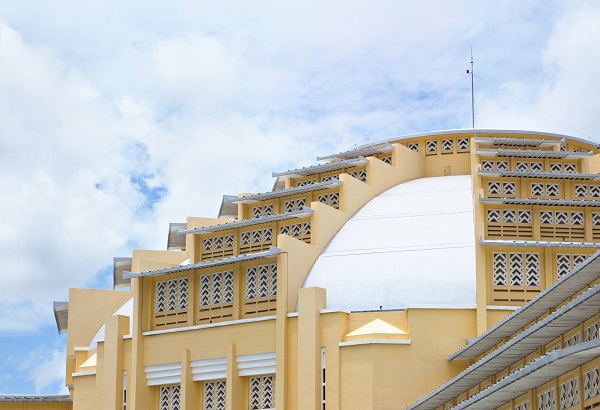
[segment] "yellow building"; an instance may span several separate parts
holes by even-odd
[[[224,197],[218,218],[188,217],[186,223],[170,225],[167,251],[135,250],[130,258],[115,258],[115,287],[126,290],[70,290],[68,304],[54,305],[60,331],[67,331],[66,376],[74,409],[301,409],[553,409],[592,408],[600,405],[599,377],[600,261],[595,253],[600,245],[600,156],[597,144],[562,135],[506,130],[456,130],[398,137],[317,159],[322,164],[278,173],[272,192]]]

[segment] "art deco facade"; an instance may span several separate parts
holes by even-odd
[[[74,409],[372,409],[590,409],[600,405],[599,368],[600,257],[595,253],[600,245],[600,157],[597,144],[561,135],[505,130],[456,130],[399,137],[318,159],[322,164],[278,173],[272,192],[225,196],[217,218],[189,217],[185,224],[171,224],[167,251],[134,251],[131,258],[115,258],[115,284],[128,290],[70,290],[68,305],[55,305],[60,330],[68,329],[66,375]]]

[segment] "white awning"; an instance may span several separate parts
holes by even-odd
[[[545,150],[531,150],[495,149],[477,148],[475,153],[483,157],[506,157],[529,158],[545,158],[568,159],[580,159],[593,155],[592,152],[555,151]]]
[[[477,174],[483,177],[521,177],[532,178],[555,179],[584,180],[600,180],[600,174],[564,173],[566,172],[538,172],[516,171],[506,171],[484,170],[479,169]]]
[[[295,211],[281,213],[259,218],[255,218],[221,224],[188,230],[179,230],[177,234],[198,234],[218,232],[231,229],[240,228],[257,225],[265,223],[283,220],[308,217],[314,213],[312,209],[304,206],[302,209]]]
[[[511,374],[507,377],[452,408],[454,410],[461,410],[465,409],[474,410],[478,409],[485,410],[500,407],[504,404],[524,394],[533,388],[538,387],[568,372],[600,355],[600,338],[573,346],[560,350],[554,351],[528,364],[521,369]]]
[[[365,157],[370,156],[377,154],[388,153],[394,150],[394,146],[386,142],[368,146],[362,148],[345,151],[340,153],[317,157],[317,161],[326,160],[333,160],[337,161],[347,159],[357,158],[357,157],[361,156]]]
[[[547,344],[560,335],[568,331],[578,324],[596,315],[600,309],[600,285],[588,290],[574,300],[567,304],[530,327],[488,355],[469,367],[461,373],[406,409],[422,410],[435,408],[442,405],[454,397],[459,395],[536,350],[540,346]]]
[[[594,200],[565,200],[561,199],[523,198],[485,198],[480,196],[478,200],[482,203],[501,204],[530,205],[562,206],[577,206],[581,207],[585,206],[596,207],[600,207],[600,201]]]
[[[366,165],[369,160],[359,155],[357,158],[333,162],[325,164],[286,171],[278,173],[272,173],[273,177],[285,176],[295,178],[321,173],[334,171],[338,170]]]
[[[179,266],[157,270],[138,273],[134,272],[124,272],[124,277],[129,279],[134,278],[162,275],[192,270],[218,266],[242,262],[256,259],[276,257],[281,252],[279,248],[271,246],[268,251],[264,252],[246,254],[230,257],[207,261],[198,263]]]
[[[497,137],[475,137],[474,139],[475,143],[482,145],[494,145],[498,146],[502,145],[507,146],[523,146],[532,147],[549,148],[553,146],[559,146],[565,142],[565,139],[554,140],[550,140],[533,138],[519,138]]]
[[[342,185],[341,181],[337,179],[332,179],[334,180],[298,187],[294,187],[270,192],[262,193],[240,197],[229,197],[225,199],[226,202],[231,203],[255,203],[261,201],[274,199],[294,195],[321,190],[329,189],[338,187]]]

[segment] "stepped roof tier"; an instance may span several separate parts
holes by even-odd
[[[271,174],[276,179],[271,192],[224,195],[216,218],[191,216],[169,225],[166,250],[134,250],[131,256],[114,259],[115,290],[70,289],[68,301],[54,305],[59,332],[67,333],[66,378],[72,400],[63,408],[226,409],[363,409],[367,408],[540,410],[600,407],[600,151],[597,143],[563,135],[531,131],[475,129],[441,131],[394,137],[318,157],[315,165]]]

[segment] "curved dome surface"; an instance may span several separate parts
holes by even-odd
[[[304,287],[321,287],[327,290],[327,308],[359,310],[404,308],[409,307],[474,307],[476,302],[476,276],[473,201],[471,175],[423,178],[400,184],[384,192],[373,199],[348,220],[320,255],[308,275]]]
[[[118,309],[111,316],[121,315],[129,317],[129,335],[133,334],[132,333],[133,327],[133,298],[130,298]],[[98,342],[104,342],[105,338],[106,322],[104,322],[94,336],[88,346],[90,348],[96,348]]]

